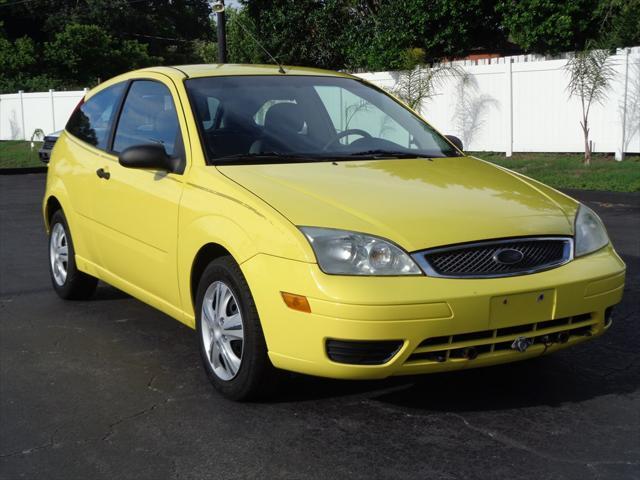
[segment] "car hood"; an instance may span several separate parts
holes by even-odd
[[[392,240],[409,251],[457,243],[488,239],[530,235],[572,235],[572,214],[552,196],[514,174],[480,160],[469,157],[427,159],[398,159],[257,165],[230,165],[217,167],[222,173],[258,196],[298,226],[314,226],[350,230],[372,234]]]

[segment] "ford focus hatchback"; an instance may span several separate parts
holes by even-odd
[[[344,379],[371,379],[487,366],[540,356],[600,335],[611,325],[612,309],[621,299],[626,268],[611,245],[602,222],[591,209],[531,179],[464,154],[458,140],[442,136],[400,101],[357,77],[320,70],[287,67],[285,74],[271,66],[199,65],[143,69],[114,78],[86,94],[56,142],[49,167],[43,210],[49,236],[50,270],[54,289],[64,299],[90,298],[99,278],[197,330],[198,347],[208,376],[216,388],[231,399],[249,399],[267,393],[278,369]]]

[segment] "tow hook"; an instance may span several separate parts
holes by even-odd
[[[533,340],[522,336],[520,336],[515,339],[511,346],[511,349],[515,350],[521,353],[525,352],[533,343]]]

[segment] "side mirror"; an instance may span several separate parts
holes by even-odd
[[[446,138],[461,151],[463,151],[463,142],[457,137],[453,135],[445,135]]]
[[[166,152],[164,146],[160,144],[146,144],[133,146],[126,149],[119,154],[119,162],[123,167],[166,171],[171,173],[176,171],[178,160],[170,157]]]

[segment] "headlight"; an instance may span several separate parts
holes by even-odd
[[[575,257],[588,254],[600,249],[609,243],[609,239],[605,228],[602,222],[595,212],[584,205],[580,205],[577,212],[575,222]]]
[[[321,269],[326,273],[330,274],[383,276],[388,275],[420,275],[421,271],[408,254],[397,246],[388,241],[381,238],[359,233],[341,230],[310,227],[299,227],[309,241],[314,251]]]

